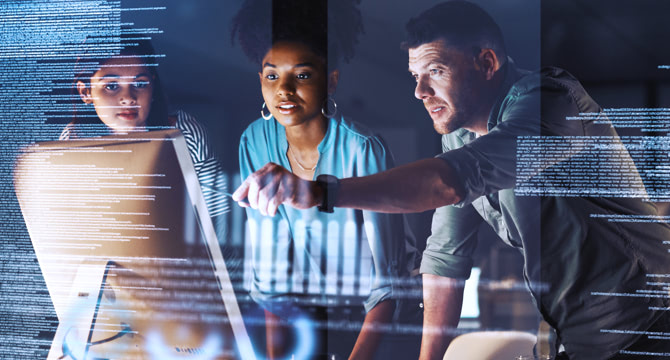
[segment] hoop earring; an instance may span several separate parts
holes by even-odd
[[[262,105],[261,111],[261,115],[264,120],[269,120],[272,118],[272,114],[271,113],[265,114],[265,110],[267,109],[265,101]]]
[[[328,96],[326,100],[324,105],[321,110],[322,113],[325,117],[330,118],[334,116],[337,112],[337,105],[335,101],[332,97]],[[330,101],[332,101],[333,109],[332,113],[328,112],[329,110],[329,105],[328,107]]]

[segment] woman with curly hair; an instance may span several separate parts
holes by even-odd
[[[403,216],[345,209],[302,210],[279,206],[279,216],[266,217],[255,209],[247,208],[253,264],[251,296],[265,310],[267,351],[269,358],[304,358],[310,356],[334,355],[356,359],[372,359],[382,336],[380,329],[391,321],[402,293],[402,284],[418,266],[419,256]],[[341,0],[328,3],[324,0],[246,0],[234,20],[232,34],[248,57],[260,66],[259,75],[263,99],[260,118],[250,124],[241,137],[239,152],[242,179],[271,162],[284,166],[301,178],[312,180],[323,174],[345,177],[369,175],[392,167],[392,157],[382,139],[363,126],[340,115],[333,96],[339,79],[338,63],[352,58],[362,23],[356,0]],[[356,325],[350,344],[345,340],[355,317],[356,307],[352,305],[362,303],[367,313],[362,324]]]

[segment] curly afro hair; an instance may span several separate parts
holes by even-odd
[[[245,0],[241,8],[232,21],[231,38],[234,44],[236,38],[247,57],[251,60],[260,65],[264,56],[274,43],[284,41],[301,43],[307,46],[326,61],[329,69],[336,69],[340,61],[347,62],[353,57],[359,34],[363,33],[363,26],[360,12],[358,8],[359,0],[334,0],[329,2],[325,0]]]

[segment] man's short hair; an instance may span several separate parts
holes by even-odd
[[[506,55],[504,40],[500,28],[490,15],[479,6],[469,2],[460,0],[442,2],[423,12],[419,15],[409,20],[406,26],[407,38],[400,46],[406,50],[417,47],[423,44],[443,39],[447,46],[455,47],[466,53],[474,51],[478,53],[480,49],[488,48],[493,49],[497,56],[504,62]]]

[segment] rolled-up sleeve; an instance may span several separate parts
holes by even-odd
[[[458,279],[468,279],[473,265],[472,257],[477,245],[477,230],[483,219],[472,206],[469,205],[461,208],[450,206],[441,207],[436,210],[433,216],[431,235],[427,240],[426,248],[423,254],[420,271],[424,274],[430,274]]]
[[[465,279],[469,278],[473,262],[472,257],[477,245],[477,230],[483,220],[471,204],[457,207],[451,205],[436,209],[432,219],[431,234],[426,243],[426,247],[423,253],[420,270],[421,274],[429,274],[458,279]],[[475,139],[475,135],[462,129],[451,134],[442,136],[442,149],[445,154],[461,149],[467,143]],[[475,172],[474,178],[479,178],[477,168],[468,166],[466,159],[461,160],[456,156],[452,166],[460,176],[469,172]]]

